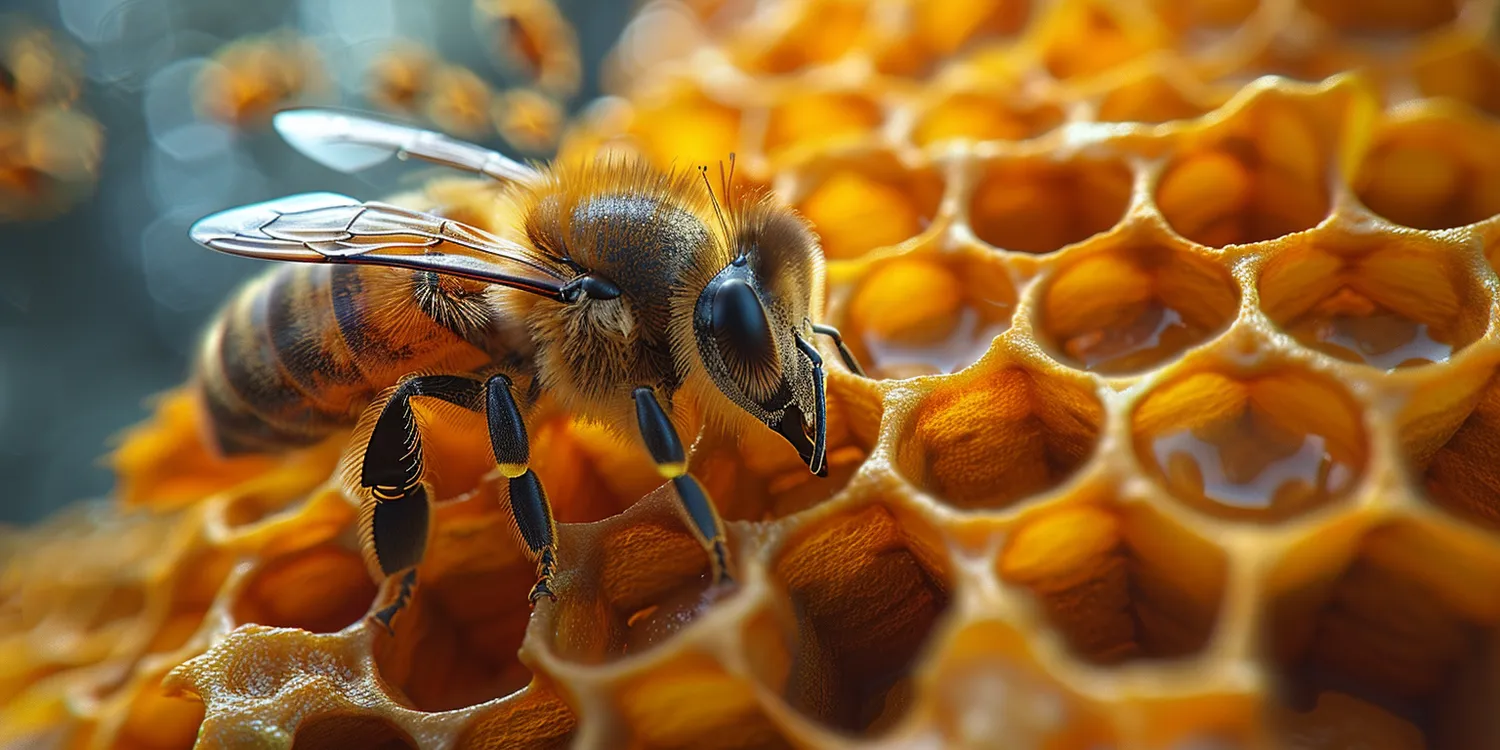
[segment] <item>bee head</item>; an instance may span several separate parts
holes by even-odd
[[[783,437],[816,475],[826,476],[826,407],[821,361],[809,342],[812,334],[809,316],[819,259],[817,240],[804,222],[790,210],[764,202],[747,207],[739,218],[730,247],[731,259],[714,273],[698,292],[692,313],[692,335],[698,355],[715,389],[741,410]]]

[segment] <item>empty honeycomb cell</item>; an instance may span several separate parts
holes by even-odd
[[[318,633],[333,633],[360,621],[370,607],[377,592],[360,553],[332,544],[326,544],[273,559],[254,572],[233,604],[231,615],[236,623],[255,623],[279,627],[294,627]]]
[[[1423,0],[1419,3],[1400,0],[1376,0],[1371,2],[1347,0],[1300,0],[1303,7],[1324,22],[1340,30],[1376,34],[1408,34],[1430,30],[1456,20],[1461,0]]]
[[[1494,452],[1500,441],[1500,380],[1493,375],[1493,368],[1466,367],[1442,374],[1439,380],[1415,392],[1403,411],[1400,420],[1403,452],[1411,472],[1418,477],[1427,500],[1461,517],[1493,529],[1500,529],[1500,472],[1495,469]]]
[[[1403,735],[1418,731],[1429,748],[1489,747],[1500,741],[1500,729],[1491,720],[1496,686],[1491,682],[1484,694],[1468,694],[1484,686],[1491,639],[1500,620],[1500,602],[1491,588],[1473,584],[1500,574],[1500,557],[1491,545],[1467,532],[1400,520],[1379,526],[1350,542],[1335,538],[1342,554],[1319,553],[1281,562],[1281,569],[1300,582],[1279,592],[1268,604],[1281,701],[1308,721],[1321,710],[1331,715],[1325,721],[1367,713],[1370,720],[1401,727]],[[1289,566],[1315,562],[1316,569],[1292,571]],[[1308,539],[1307,546],[1325,543]]]
[[[897,465],[905,476],[946,504],[965,509],[999,509],[1061,484],[1092,455],[1101,430],[1103,408],[1089,381],[1047,374],[1016,365],[998,365],[981,372],[971,370],[936,387],[915,410],[897,445]]]
[[[1038,32],[1043,64],[1048,72],[1056,78],[1063,80],[1107,71],[1167,42],[1147,27],[1131,24],[1120,16],[1129,10],[1116,4],[1087,0],[1052,5],[1052,12]]]
[[[1117,508],[1086,503],[1044,512],[1023,523],[1010,537],[998,562],[1001,579],[1026,587],[1038,599],[1052,626],[1063,634],[1073,652],[1096,664],[1114,664],[1138,658],[1182,657],[1204,648],[1214,629],[1223,594],[1227,566],[1224,552],[1171,522],[1145,504]]]
[[[1387,370],[1443,362],[1482,336],[1489,319],[1489,296],[1461,260],[1463,248],[1417,235],[1382,236],[1332,234],[1312,237],[1283,249],[1261,271],[1259,286],[1261,307],[1275,323],[1304,345],[1343,360]]]
[[[408,733],[388,720],[378,716],[349,712],[334,712],[308,718],[300,724],[293,738],[292,750],[334,750],[357,747],[372,750],[416,750],[419,746]]]
[[[1212,110],[1220,101],[1201,101],[1205,98],[1199,91],[1191,94],[1175,81],[1164,74],[1150,73],[1122,83],[1109,90],[1099,102],[1096,119],[1103,122],[1125,122],[1158,123],[1195,118]]]
[[[584,542],[570,526],[560,528],[560,555],[573,557],[567,566],[576,572],[553,587],[558,594],[546,643],[561,659],[582,664],[600,664],[657,647],[737,590],[732,581],[719,585],[713,584],[708,553],[690,531],[671,484],[659,488]],[[731,538],[729,547],[732,558],[735,547]]]
[[[969,222],[976,236],[998,249],[1040,254],[1051,252],[1109,229],[1123,218],[1131,200],[1133,174],[1129,165],[1121,159],[1078,155],[1060,161],[1049,158],[1012,158],[993,161],[983,170],[969,204]]]
[[[662,483],[654,464],[643,448],[626,442],[604,425],[576,420],[562,413],[533,425],[531,435],[532,467],[545,488],[559,523],[581,523],[598,521],[616,514]],[[487,439],[482,445],[488,450]]]
[[[923,146],[935,143],[960,141],[967,142],[998,140],[1017,141],[1035,137],[1051,130],[1063,122],[1064,114],[1057,105],[1044,102],[1029,102],[1017,97],[1006,97],[980,91],[963,91],[951,94],[937,101],[919,116],[910,137],[914,144]]]
[[[1039,333],[1066,363],[1103,374],[1120,374],[1146,370],[1169,361],[1221,332],[1234,320],[1239,304],[1239,291],[1226,269],[1215,261],[1162,240],[1123,238],[1103,242],[1067,260],[1045,284],[1040,299]]]
[[[696,655],[689,655],[672,661],[655,674],[624,684],[618,694],[618,710],[629,729],[630,739],[619,743],[619,747],[662,749],[767,750],[794,747],[770,720],[760,705],[753,684],[731,674],[711,659]],[[684,705],[693,705],[693,711],[683,711]]]
[[[454,746],[460,750],[501,750],[505,748],[525,746],[546,750],[567,748],[577,720],[572,711],[564,701],[552,692],[533,685],[525,690],[502,701],[496,706],[481,713],[463,729]]]
[[[1500,213],[1500,157],[1491,146],[1500,131],[1500,126],[1474,117],[1439,116],[1433,109],[1382,127],[1357,169],[1353,185],[1360,200],[1371,210],[1394,223],[1421,229],[1447,229],[1481,221]]]
[[[417,570],[416,586],[408,604],[393,620],[394,637],[379,629],[375,645],[375,663],[381,677],[413,707],[425,711],[442,711],[470,706],[520,690],[532,679],[529,671],[516,657],[530,615],[528,592],[536,580],[535,565],[527,558],[510,517],[508,493],[491,480],[463,500],[437,505],[425,555]]]
[[[816,506],[841,492],[872,452],[881,409],[878,394],[865,382],[852,377],[830,379],[827,386],[827,477],[816,477],[784,439],[768,430],[705,430],[690,455],[690,467],[712,499],[723,520],[772,521]]]
[[[894,724],[909,705],[908,682],[929,634],[947,608],[949,584],[934,534],[914,518],[898,517],[892,510],[878,503],[801,529],[772,564],[772,575],[785,596],[781,624],[785,651],[792,656],[783,683],[768,686],[797,710],[828,726],[864,736]]]
[[[1160,384],[1140,402],[1133,415],[1132,431],[1137,458],[1150,475],[1178,500],[1202,512],[1222,518],[1260,522],[1276,522],[1322,508],[1345,497],[1359,481],[1365,469],[1368,451],[1360,406],[1335,381],[1290,366],[1243,371],[1229,367],[1192,372]]]
[[[950,747],[986,747],[1002,736],[1008,750],[1051,750],[1055,748],[1115,748],[1119,739],[1109,725],[1104,708],[1070,691],[1031,658],[1023,634],[1006,624],[987,620],[969,622],[948,640],[943,651],[932,659],[935,727]]]
[[[1464,102],[1492,115],[1500,114],[1500,54],[1483,36],[1443,42],[1414,61],[1412,74],[1421,93],[1429,97],[1445,97]]]
[[[692,88],[679,87],[637,104],[631,134],[643,153],[659,166],[666,167],[674,163],[713,163],[736,151],[740,142],[741,111],[721,103]]]
[[[833,261],[857,258],[874,249],[900,243],[924,232],[936,215],[943,188],[942,181],[931,167],[910,167],[888,154],[872,153],[858,159],[837,160],[819,165],[810,174],[796,207],[816,228],[825,257]]]
[[[1009,328],[1017,293],[1006,269],[985,251],[969,250],[945,254],[908,254],[879,263],[868,269],[853,288],[841,325],[846,342],[871,378],[901,378],[956,372],[976,363],[989,349],[994,338]]]
[[[1268,102],[1259,107],[1242,110],[1232,124],[1242,131],[1186,148],[1166,166],[1154,195],[1160,210],[1175,231],[1194,242],[1215,247],[1268,240],[1309,229],[1323,221],[1331,206],[1326,150],[1312,121],[1289,103]]]
[[[882,108],[874,99],[856,92],[814,92],[790,94],[770,112],[765,139],[765,152],[773,158],[795,147],[799,151],[826,147],[858,140],[866,135],[874,135],[883,118]]]

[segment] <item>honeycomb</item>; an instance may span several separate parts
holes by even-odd
[[[1052,750],[1262,748],[1480,749],[1500,744],[1500,471],[1500,349],[1495,262],[1500,255],[1500,80],[1491,1],[1001,0],[798,0],[754,5],[709,0],[645,5],[610,60],[612,96],[595,102],[564,136],[561,159],[629,149],[665,164],[737,157],[744,182],[772,187],[816,224],[827,258],[828,311],[872,377],[830,366],[830,473],[818,480],[772,435],[698,432],[689,459],[725,517],[739,584],[711,586],[707,561],[645,457],[618,445],[604,429],[546,410],[533,428],[535,465],[562,520],[556,603],[523,604],[534,571],[514,540],[478,418],[422,404],[437,502],[421,584],[393,635],[363,617],[401,594],[395,582],[371,583],[356,549],[353,506],[333,477],[347,437],[285,456],[217,459],[198,440],[190,397],[175,391],[118,448],[119,497],[0,539],[0,742],[27,747],[731,748],[978,747]],[[499,223],[489,185],[455,177],[400,199],[487,226]]]

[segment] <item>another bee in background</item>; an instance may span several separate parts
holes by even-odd
[[[234,41],[219,50],[200,74],[196,83],[195,102],[201,116],[238,128],[261,126],[276,111],[323,89],[326,83],[322,62],[313,43],[291,32],[275,32]]]
[[[499,52],[544,92],[561,99],[568,99],[577,93],[582,80],[582,66],[576,33],[556,6],[549,0],[476,0],[474,8],[481,20],[495,28]]]
[[[307,444],[354,422],[378,393],[387,392],[350,482],[364,499],[360,533],[367,561],[377,578],[403,574],[403,591],[409,591],[426,544],[429,499],[424,480],[423,439],[409,400],[422,395],[485,413],[495,464],[509,480],[509,497],[521,537],[539,567],[530,599],[555,598],[550,583],[558,554],[553,516],[545,491],[529,466],[528,417],[544,393],[573,414],[637,433],[663,477],[671,480],[718,581],[728,579],[730,563],[720,518],[699,482],[690,474],[670,406],[680,397],[730,429],[770,429],[785,438],[815,475],[826,475],[825,377],[822,358],[810,342],[818,333],[832,337],[850,370],[860,372],[835,329],[812,322],[822,303],[822,259],[817,239],[804,219],[769,196],[732,191],[733,163],[716,196],[706,173],[664,174],[641,162],[610,162],[530,168],[489,150],[427,131],[326,110],[294,110],[278,114],[274,126],[306,155],[339,170],[358,171],[396,154],[456,167],[506,182],[516,222],[500,236],[439,216],[328,193],[301,194],[207,216],[191,229],[192,239],[214,250],[256,258],[314,263],[281,267],[240,294],[212,328],[201,351],[196,379],[217,445],[227,453],[275,450]],[[405,596],[375,616],[388,627]]]
[[[424,116],[442,131],[463,137],[478,137],[488,132],[492,126],[490,112],[494,97],[493,91],[485,81],[469,69],[458,65],[443,65],[434,70],[428,82],[428,91],[422,107]]]
[[[559,103],[536,90],[525,88],[518,88],[500,93],[491,109],[495,127],[504,140],[519,150],[534,153],[538,153],[556,148],[566,114]]]
[[[388,112],[407,114],[416,114],[428,92],[431,77],[439,63],[431,51],[415,43],[400,42],[394,44],[373,61],[367,75],[365,98],[377,107]]]

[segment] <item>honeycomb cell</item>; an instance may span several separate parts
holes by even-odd
[[[1337,358],[1385,370],[1443,362],[1482,336],[1489,318],[1489,297],[1461,260],[1463,248],[1417,235],[1321,235],[1289,246],[1271,259],[1261,271],[1259,290],[1262,309],[1278,325],[1304,345]]]
[[[547,644],[561,659],[580,664],[600,664],[646,651],[670,640],[673,636],[737,590],[733,582],[716,585],[712,579],[708,554],[689,530],[670,483],[656,490],[596,535],[571,547],[573,536],[568,526],[561,529],[560,555],[574,555],[568,566],[579,572],[558,583],[554,617],[555,627],[547,634]],[[735,549],[731,538],[730,555]]]
[[[1017,141],[1036,137],[1060,125],[1064,119],[1064,112],[1056,104],[1025,101],[1017,97],[1005,97],[981,91],[964,91],[951,94],[937,101],[919,116],[910,137],[914,145],[923,146],[935,143],[960,141],[967,142],[998,140]]]
[[[1220,263],[1166,241],[1140,238],[1105,241],[1067,260],[1043,286],[1037,330],[1045,341],[1069,364],[1104,374],[1120,374],[1146,370],[1165,363],[1223,331],[1235,319],[1240,297],[1233,279]]]
[[[768,685],[797,710],[826,725],[854,734],[869,735],[895,723],[910,704],[909,680],[927,637],[947,607],[949,583],[934,535],[914,518],[898,517],[891,509],[877,503],[801,530],[772,564],[772,574],[790,609],[782,619],[784,650],[792,655],[783,684]]]
[[[685,163],[713,163],[736,151],[740,140],[741,112],[737,109],[717,101],[702,92],[687,86],[676,86],[637,104],[630,132],[643,153],[660,167],[667,167],[675,161]]]
[[[482,713],[467,725],[459,736],[454,746],[459,750],[497,750],[501,748],[525,746],[546,750],[560,750],[570,745],[569,741],[577,721],[569,706],[556,695],[534,685]]]
[[[819,235],[824,256],[833,261],[857,258],[874,249],[899,243],[922,234],[936,215],[943,188],[942,181],[932,168],[909,166],[889,154],[871,153],[859,158],[842,159],[814,166],[800,200],[795,201],[796,208],[812,223]]]
[[[866,26],[869,11],[868,3],[858,0],[812,0],[795,5],[788,4],[777,7],[783,16],[772,24],[767,34],[756,28],[738,40],[729,53],[736,64],[748,71],[779,75],[836,61],[853,50]]]
[[[799,151],[819,149],[856,141],[867,135],[872,135],[883,119],[882,106],[868,96],[855,92],[810,92],[790,94],[770,112],[764,148],[767,155],[774,158],[794,148]]]
[[[1256,522],[1275,522],[1320,509],[1345,497],[1362,478],[1368,453],[1360,406],[1335,381],[1289,366],[1271,366],[1262,370],[1208,369],[1179,376],[1156,387],[1137,407],[1131,421],[1136,457],[1151,476],[1181,502],[1204,513],[1223,518]]]
[[[1239,112],[1219,133],[1207,133],[1197,142],[1184,147],[1166,167],[1154,194],[1161,212],[1175,231],[1193,241],[1213,247],[1263,241],[1309,229],[1323,221],[1331,207],[1330,187],[1327,182],[1329,153],[1309,107],[1287,100],[1263,99]]]
[[[938,385],[916,408],[897,446],[897,466],[905,476],[946,504],[965,509],[998,509],[1061,484],[1092,455],[1101,431],[1104,410],[1089,381],[1038,372],[1019,365],[999,365],[982,371],[971,371]]]
[[[999,249],[1039,254],[1051,252],[1109,229],[1123,218],[1131,199],[1133,174],[1128,164],[1119,158],[1080,156],[1059,160],[1048,158],[1012,158],[996,160],[985,166],[969,204],[969,222],[976,236]]]
[[[936,56],[948,56],[962,48],[984,39],[1013,36],[1022,30],[1031,16],[1032,0],[977,0],[973,2],[955,3],[916,2],[912,4],[913,37],[909,40]]]
[[[354,747],[367,748],[371,750],[416,750],[419,746],[409,734],[388,720],[377,716],[348,712],[336,712],[308,718],[300,724],[294,736],[291,750],[335,750]]]
[[[526,557],[510,516],[508,494],[491,480],[466,499],[436,506],[424,559],[417,570],[417,584],[408,604],[393,620],[394,637],[378,629],[374,651],[376,667],[382,679],[401,694],[412,707],[425,711],[442,711],[475,705],[520,690],[532,679],[529,671],[516,657],[529,618],[528,593],[536,578],[535,565]],[[378,606],[390,603],[383,596]]]
[[[766,750],[795,747],[782,734],[760,706],[753,684],[727,672],[723,666],[704,656],[689,655],[666,664],[655,674],[623,684],[618,693],[618,710],[629,728],[630,740],[617,746],[647,748],[711,748],[715,750]],[[692,712],[682,710],[685,705],[693,705]]]
[[[1099,102],[1096,119],[1103,122],[1137,122],[1154,124],[1194,118],[1211,111],[1220,101],[1201,101],[1205,98],[1198,91],[1191,94],[1180,84],[1165,74],[1153,72],[1122,83],[1112,88]]]
[[[1492,367],[1465,367],[1444,373],[1428,387],[1415,389],[1402,413],[1399,424],[1403,452],[1410,472],[1418,478],[1427,500],[1460,517],[1493,530],[1500,529],[1500,473],[1493,462],[1494,448],[1500,438],[1500,382]]]
[[[1053,5],[1040,36],[1042,62],[1048,72],[1057,79],[1062,80],[1105,72],[1165,43],[1147,28],[1128,24],[1120,17],[1124,8],[1115,4],[1087,0]]]
[[[1357,169],[1352,186],[1360,199],[1369,209],[1392,222],[1420,229],[1447,229],[1481,221],[1500,213],[1500,156],[1490,147],[1500,133],[1500,126],[1474,117],[1440,116],[1434,108],[1391,123],[1380,130]]]
[[[147,748],[187,747],[192,745],[204,716],[205,709],[203,703],[184,697],[170,694],[161,686],[159,674],[157,678],[143,681],[130,703],[116,737],[120,746]]]
[[[377,590],[359,553],[333,544],[325,544],[270,560],[254,572],[233,604],[231,614],[236,623],[255,623],[278,627],[294,627],[317,633],[337,632],[361,620],[374,600]]]
[[[1116,664],[1135,659],[1184,657],[1202,650],[1213,633],[1226,584],[1227,560],[1223,551],[1172,522],[1146,504],[1115,505],[1091,502],[1045,511],[1024,522],[1009,539],[998,563],[1001,579],[1026,587],[1039,601],[1051,625],[1063,634],[1073,652],[1095,664]]]
[[[845,341],[871,378],[902,378],[957,372],[977,362],[988,350],[994,338],[1009,328],[1017,294],[1007,270],[985,251],[971,250],[946,254],[908,254],[872,266],[853,287],[841,325]]]
[[[1404,2],[1400,0],[1379,0],[1375,2],[1356,2],[1349,0],[1302,0],[1302,6],[1322,21],[1342,31],[1387,35],[1394,34],[1408,34],[1430,30],[1452,22],[1457,19],[1460,0],[1425,0],[1421,2]]]
[[[1496,685],[1484,683],[1500,608],[1492,588],[1473,584],[1500,574],[1500,557],[1492,546],[1462,530],[1398,520],[1361,533],[1349,524],[1306,541],[1276,566],[1272,586],[1277,593],[1267,605],[1281,701],[1308,721],[1320,710],[1334,716],[1368,714],[1372,720],[1399,727],[1404,735],[1419,732],[1427,748],[1491,747],[1500,737],[1491,717]]]
[[[1500,114],[1500,54],[1482,37],[1445,43],[1414,60],[1412,75],[1421,94],[1428,97],[1445,97],[1464,102],[1492,115]]]
[[[662,483],[650,457],[643,448],[626,443],[604,425],[582,421],[560,414],[552,418],[540,420],[533,427],[531,437],[532,467],[543,484],[559,523],[587,523],[614,516]],[[481,443],[488,452],[488,441]]]

